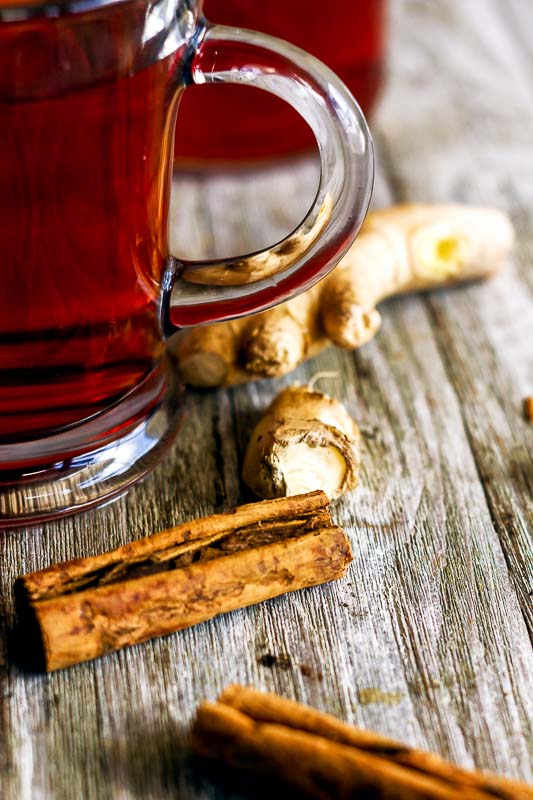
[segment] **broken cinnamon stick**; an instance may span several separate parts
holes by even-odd
[[[238,770],[273,774],[312,798],[351,798],[367,792],[376,800],[454,800],[459,797],[467,800],[533,800],[533,788],[508,778],[467,770],[449,763],[433,754],[415,749],[373,733],[352,727],[322,713],[295,702],[240,686],[229,686],[215,703],[205,703],[200,707],[193,731],[193,748],[197,754]]]
[[[35,666],[51,671],[94,658],[114,650],[191,626],[225,612],[240,608],[292,591],[330,581],[343,576],[351,559],[350,545],[343,531],[331,523],[326,495],[320,491],[308,494],[245,505],[226,513],[191,521],[109,552],[52,566],[44,570],[20,577],[15,584],[22,633],[30,651],[28,660]]]

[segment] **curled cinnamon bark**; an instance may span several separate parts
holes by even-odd
[[[153,637],[167,634],[209,619],[221,613],[254,604],[281,594],[333,580],[344,575],[351,558],[349,543],[343,531],[331,523],[327,498],[321,491],[309,494],[245,505],[230,512],[192,521],[104,554],[59,564],[19,578],[15,586],[22,631],[31,648],[29,660],[48,671],[62,668]]]
[[[466,770],[451,764],[433,754],[415,749],[373,733],[352,727],[322,713],[295,702],[240,686],[229,686],[215,703],[205,703],[200,707],[193,733],[193,747],[197,754],[239,770],[251,770],[268,774],[274,774],[310,797],[324,799],[334,797],[340,799],[367,795],[376,800],[495,800],[533,800],[533,788],[508,778]]]

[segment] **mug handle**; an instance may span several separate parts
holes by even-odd
[[[351,245],[361,226],[369,205],[373,183],[374,165],[372,140],[366,121],[358,104],[340,79],[322,63],[302,50],[271,36],[238,28],[206,24],[201,31],[189,60],[187,84],[232,83],[261,88],[285,100],[297,110],[310,126],[317,140],[320,155],[321,171],[317,194],[307,215],[300,225],[282,240],[266,249],[238,257],[211,261],[186,261],[171,257],[162,284],[161,319],[163,331],[168,335],[183,327],[226,320],[262,311],[309,288],[332,269]]]

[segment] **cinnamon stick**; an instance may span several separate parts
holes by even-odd
[[[363,795],[366,790],[374,800],[450,800],[460,797],[466,800],[533,800],[533,788],[508,778],[471,771],[453,765],[433,754],[415,749],[373,733],[349,726],[330,716],[272,694],[265,694],[241,686],[231,686],[226,689],[215,703],[205,703],[200,707],[193,731],[193,747],[197,754],[236,769],[276,775],[298,790],[313,798],[350,798]]]
[[[314,493],[245,505],[226,513],[192,521],[99,555],[54,565],[44,570],[20,577],[15,586],[22,632],[30,650],[29,662],[50,672],[115,650],[191,626],[225,612],[251,605],[287,592],[323,583],[343,576],[351,559],[349,543],[343,531],[331,523],[326,494]]]

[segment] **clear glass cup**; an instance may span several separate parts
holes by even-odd
[[[336,264],[356,236],[367,210],[372,187],[373,163],[371,139],[361,110],[340,80],[316,59],[282,41],[252,31],[207,24],[196,0],[77,0],[47,4],[0,0],[0,323],[0,526],[26,523],[77,511],[117,495],[148,471],[174,437],[180,418],[180,386],[165,354],[165,337],[184,326],[228,319],[263,310],[310,287]],[[175,123],[181,97],[187,86],[222,83],[257,86],[282,98],[298,110],[316,134],[321,160],[321,175],[315,199],[304,221],[287,238],[262,251],[215,263],[177,261],[168,250],[168,215]]]
[[[205,11],[209,19],[221,24],[254,29],[288,40],[320,59],[340,77],[355,97],[366,116],[371,114],[384,83],[387,36],[387,0],[330,0],[327,4],[313,0],[205,0]],[[236,87],[227,85],[200,91],[194,88],[184,97],[177,129],[175,156],[176,164],[180,169],[198,165],[213,167],[255,163],[314,149],[313,133],[294,110],[274,96],[253,90],[239,91]]]

